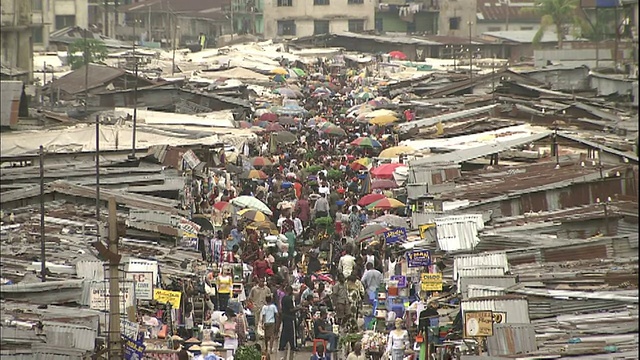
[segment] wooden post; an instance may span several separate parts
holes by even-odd
[[[45,221],[45,207],[44,198],[45,194],[44,187],[44,152],[43,145],[40,145],[39,149],[39,153],[40,189],[40,228],[41,254],[40,258],[41,264],[41,281],[44,282],[46,281],[46,256]]]
[[[119,270],[120,256],[109,258],[109,296],[110,300],[109,319],[109,359],[115,359],[122,358],[122,345],[120,331],[120,295]],[[108,250],[113,254],[118,254],[118,232],[116,212],[116,202],[114,197],[110,197],[108,201],[108,208],[109,212],[108,216],[109,232]]]

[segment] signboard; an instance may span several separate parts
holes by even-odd
[[[90,289],[90,297],[89,305],[90,309],[104,311],[108,311],[110,306],[109,290],[107,282],[92,282]],[[134,284],[131,282],[120,282],[120,313],[125,314],[128,307],[134,306],[135,300]]]
[[[183,232],[183,236],[179,241],[179,246],[183,248],[189,249],[198,250],[198,237],[192,234],[184,233]]]
[[[128,320],[122,317],[121,316],[120,323],[121,331],[121,335],[132,339],[136,339],[138,338],[139,328],[139,324]]]
[[[435,226],[435,224],[424,224],[418,226],[419,231],[419,235],[421,239],[426,239],[426,234],[428,229],[436,227]]]
[[[135,286],[134,290],[136,299],[141,300],[153,300],[153,272],[126,272],[126,278],[134,282]]]
[[[464,314],[464,334],[466,338],[481,337],[489,337],[493,335],[493,311],[465,311]]]
[[[431,255],[429,250],[413,250],[407,253],[408,267],[412,268],[419,267],[426,267],[431,265]]]
[[[407,280],[406,276],[400,275],[394,275],[389,278],[393,281],[398,281],[397,287],[399,288],[403,288],[407,287]]]
[[[181,292],[158,289],[154,289],[154,294],[153,299],[163,304],[170,303],[173,309],[180,309]]]
[[[192,169],[193,169],[198,166],[201,162],[200,160],[193,151],[194,150],[188,150],[182,157],[185,162],[187,162],[188,166]]]
[[[144,358],[145,345],[126,336],[122,336],[123,340],[123,351],[124,349],[123,358],[126,360],[140,360]]]
[[[493,322],[497,324],[502,324],[506,323],[507,312],[498,312],[494,311],[493,314]]]
[[[421,273],[421,291],[442,291],[442,284],[443,280],[442,273]]]
[[[382,235],[385,240],[386,244],[402,243],[406,242],[407,238],[406,228],[395,228],[395,229],[384,232]]]
[[[199,232],[201,227],[197,224],[185,218],[181,218],[178,225],[180,229],[184,232],[186,236],[191,236],[196,237]]]

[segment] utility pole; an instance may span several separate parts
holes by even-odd
[[[174,75],[175,71],[175,61],[176,49],[177,45],[176,42],[178,25],[177,24],[177,15],[174,14],[173,19],[174,22],[173,27],[173,37],[172,44],[173,48],[172,55],[172,76]]]
[[[230,12],[231,30],[231,40],[233,40],[234,32],[235,28],[234,23],[234,0],[231,0],[230,3]]]
[[[109,28],[108,23],[109,25],[108,16],[108,12],[109,14],[108,7],[108,0],[104,0],[104,16],[103,35],[106,37],[110,36],[109,35]]]
[[[85,71],[85,77],[84,81],[85,89],[84,114],[86,116],[88,116],[88,101],[89,93],[88,89],[89,67],[89,55],[87,29],[84,29],[84,49]]]
[[[95,123],[96,131],[96,153],[95,158],[96,180],[96,220],[98,225],[97,230],[97,236],[98,242],[100,239],[100,232],[101,228],[100,224],[101,214],[100,188],[100,150],[99,146],[100,142],[100,119],[99,115],[96,115]]]
[[[40,181],[40,225],[41,249],[41,254],[40,258],[41,262],[41,281],[44,282],[46,281],[46,262],[45,229],[45,213],[44,194],[45,196],[44,187],[44,150],[42,145],[40,145],[39,150],[39,159]]]
[[[138,89],[138,63],[136,53],[136,20],[134,20],[133,31],[134,38],[133,45],[134,70],[134,101],[133,118],[132,141],[132,152],[130,158],[135,160],[136,152],[136,125],[137,121]]]
[[[469,29],[469,57],[470,65],[469,63],[470,76],[470,80],[473,79],[472,61],[473,57],[472,44],[472,26],[474,23],[468,20],[467,24]]]
[[[120,331],[120,294],[119,271],[120,257],[118,253],[118,244],[119,238],[116,211],[116,202],[114,197],[110,197],[108,203],[109,215],[109,235],[108,250],[111,255],[109,259],[109,296],[110,300],[109,319],[109,359],[118,359],[122,358],[122,345]]]

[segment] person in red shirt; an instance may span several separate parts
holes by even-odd
[[[259,251],[258,255],[258,259],[253,263],[253,272],[252,276],[254,280],[261,279],[267,277],[266,269],[270,268],[269,262],[265,260],[265,256],[263,252]]]
[[[297,199],[301,199],[300,198],[302,194],[302,190],[303,186],[300,182],[296,180],[293,185],[294,191],[295,191],[295,195]]]

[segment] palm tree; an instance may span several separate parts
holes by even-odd
[[[576,22],[577,18],[575,11],[580,0],[536,0],[533,8],[525,8],[521,10],[530,13],[541,16],[540,28],[535,35],[532,42],[535,44],[539,43],[547,29],[551,26],[555,26],[557,36],[558,48],[562,48],[565,32],[563,27],[567,24],[572,24]]]

